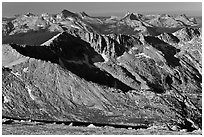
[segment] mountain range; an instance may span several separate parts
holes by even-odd
[[[132,126],[142,125],[151,126],[155,124],[165,125],[170,129],[175,126],[179,129],[186,129],[190,131],[197,129],[202,129],[202,49],[202,36],[201,25],[197,22],[196,18],[189,18],[184,14],[176,16],[171,16],[166,14],[156,15],[144,15],[137,13],[128,13],[122,17],[111,16],[109,17],[96,17],[90,16],[84,12],[76,13],[64,9],[61,13],[55,14],[51,14],[45,13],[40,15],[36,15],[29,13],[22,15],[16,15],[15,17],[2,19],[2,97],[2,116],[6,118],[11,118],[26,119],[48,121],[72,121],[89,122],[111,124],[134,125]]]

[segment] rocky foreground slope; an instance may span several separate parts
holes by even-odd
[[[202,33],[200,28],[196,27],[196,21],[183,15],[175,18],[167,15],[150,16],[137,14],[128,14],[121,18],[116,17],[104,18],[91,17],[85,13],[77,14],[65,10],[60,14],[50,16],[46,14],[39,16],[28,14],[20,16],[15,19],[6,22],[7,27],[3,24],[3,33],[4,33],[2,49],[2,96],[3,100],[2,105],[2,113],[3,117],[50,121],[74,121],[117,124],[132,125],[140,125],[144,124],[148,126],[154,123],[166,124],[170,128],[175,125],[182,129],[192,130],[202,128],[202,68],[201,59]],[[30,36],[30,42],[26,41],[26,36]],[[36,43],[32,45],[32,37]],[[38,34],[41,39],[35,39]],[[15,41],[16,37],[22,41]]]

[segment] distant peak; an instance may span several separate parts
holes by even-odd
[[[168,14],[161,14],[162,17],[173,17]]]
[[[182,14],[177,17],[182,17],[187,19],[188,17],[187,18],[186,14]]]
[[[132,20],[139,20],[144,16],[142,14],[136,13],[131,13],[128,11],[123,18],[125,18],[129,17],[131,21]]]
[[[130,13],[128,10],[125,15],[125,17],[131,14]]]
[[[130,20],[139,20],[137,15],[133,13],[132,12],[129,16]]]
[[[139,13],[131,13],[133,14],[139,18],[145,17],[144,16],[144,15]]]
[[[72,12],[65,9],[61,12],[62,14],[65,18],[69,16],[76,16],[76,14]]]
[[[32,13],[28,12],[29,13],[23,14],[28,17],[32,16],[36,16]]]
[[[88,18],[89,16],[89,15],[83,11],[84,12],[80,12],[80,13],[82,16],[83,17],[87,16]]]
[[[179,16],[187,17],[186,14],[182,14]]]
[[[46,13],[42,13],[41,16],[48,16],[50,14]]]
[[[73,13],[65,9],[63,9],[61,13],[65,14],[68,13]]]
[[[62,12],[70,12],[66,9],[63,9]]]

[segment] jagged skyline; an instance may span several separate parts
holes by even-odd
[[[158,135],[188,135],[202,135],[202,128],[202,32],[202,17],[189,16],[189,12],[196,8],[191,4],[192,8],[189,8],[188,12],[183,11],[188,7],[181,7],[180,12],[176,12],[177,8],[171,9],[178,15],[172,16],[158,8],[158,3],[152,4],[149,10],[145,9],[144,5],[140,7],[145,11],[151,11],[151,15],[147,15],[138,10],[134,4],[130,6],[123,4],[122,8],[116,6],[121,4],[114,3],[111,11],[111,3],[105,3],[100,5],[103,8],[105,4],[109,4],[106,9],[101,9],[96,6],[78,3],[81,7],[76,7],[72,4],[68,6],[64,2],[64,6],[55,5],[54,9],[48,4],[39,3],[20,8],[18,5],[25,6],[22,2],[13,6],[13,10],[10,2],[8,7],[4,6],[13,15],[15,7],[17,13],[22,15],[2,18],[2,56],[2,135],[44,135],[79,135],[109,135],[149,135],[153,134]],[[93,16],[94,11],[107,13],[107,17],[101,16]],[[113,11],[119,11],[123,12],[122,16],[114,16]],[[154,12],[159,11],[161,15],[155,14],[150,10],[155,7]],[[175,3],[167,5],[171,8]],[[126,11],[130,11],[128,15]]]
[[[120,16],[124,15],[127,11],[132,12],[145,13],[149,14],[150,13],[156,14],[154,13],[181,14],[185,13],[190,16],[201,16],[202,14],[202,3],[200,2],[3,2],[2,5],[2,16],[12,16],[18,14],[23,14],[29,12],[36,14],[47,13],[58,13],[64,9],[66,9],[75,12],[80,12],[84,11],[89,14],[92,15],[113,15]]]

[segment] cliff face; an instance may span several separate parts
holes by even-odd
[[[171,126],[176,125],[181,128],[187,128],[189,131],[198,128],[202,128],[202,89],[201,85],[202,81],[201,46],[201,33],[200,29],[194,28],[185,28],[172,33],[165,32],[157,36],[138,34],[140,35],[110,34],[106,35],[81,29],[69,29],[58,34],[45,42],[35,46],[16,43],[2,45],[2,63],[3,67],[2,74],[2,92],[3,96],[2,111],[2,116],[18,118],[51,121],[74,121],[122,124],[128,124],[135,125],[140,124],[165,123]],[[70,17],[77,18],[81,17],[80,15],[64,11],[63,14],[58,16],[59,20]],[[141,15],[129,15],[122,20],[140,21],[145,18]],[[83,18],[92,18],[84,14]]]

